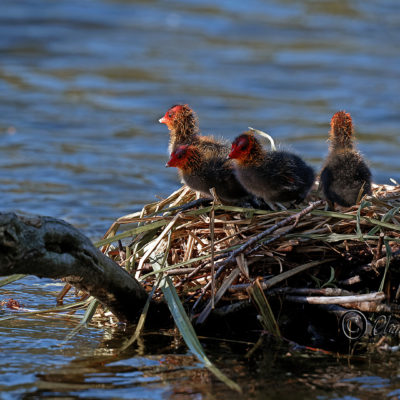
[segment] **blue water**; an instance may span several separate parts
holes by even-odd
[[[267,131],[281,145],[300,154],[318,170],[327,152],[327,137],[331,115],[342,108],[350,112],[355,122],[358,146],[369,161],[376,183],[389,183],[389,177],[400,181],[400,67],[400,4],[397,0],[299,1],[212,1],[36,0],[2,0],[0,4],[0,182],[2,205],[0,210],[55,216],[71,222],[92,239],[98,239],[116,218],[137,210],[158,196],[164,197],[179,187],[175,170],[166,168],[168,132],[158,121],[171,104],[186,102],[197,111],[203,133],[219,135],[231,139],[251,126]],[[45,386],[38,373],[49,374],[56,366],[68,371],[76,366],[78,375],[85,377],[86,362],[76,363],[80,356],[95,357],[105,334],[102,329],[90,328],[65,347],[58,345],[74,325],[41,319],[0,324],[2,343],[0,385],[12,398]],[[214,389],[222,395],[224,386],[211,387],[201,370],[182,373],[180,377],[159,379],[154,371],[147,382],[142,367],[132,369],[140,375],[128,388],[118,383],[132,377],[106,364],[107,390],[82,387],[70,395],[86,398],[207,398]],[[0,300],[15,297],[38,308],[53,306],[56,288],[43,288],[43,281],[29,280],[0,290]],[[336,392],[315,391],[321,399],[342,398],[376,398],[375,388],[360,389],[365,383],[355,381]],[[382,378],[379,395],[400,396],[392,381],[397,369],[389,370],[383,366],[376,375]],[[304,398],[308,383],[295,370],[289,380],[296,389],[285,398]],[[261,383],[263,372],[252,374],[249,385],[254,388],[250,396],[262,398],[267,386]],[[351,375],[376,376],[363,364],[346,370]],[[206,383],[190,393],[191,379],[184,377],[201,376]],[[328,359],[333,376],[343,370],[344,366]],[[100,361],[92,379],[102,381]],[[55,396],[58,388],[47,388],[46,396]],[[180,385],[187,389],[181,397],[176,392]],[[246,386],[248,382],[239,373],[235,376]],[[269,389],[272,398],[283,393]],[[282,379],[285,373],[282,368],[275,378]],[[310,391],[307,398],[318,398]],[[249,367],[237,363],[244,371]]]

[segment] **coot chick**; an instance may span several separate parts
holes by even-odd
[[[252,197],[237,180],[234,171],[232,160],[225,158],[227,157],[217,156],[210,150],[202,150],[200,145],[180,145],[173,151],[166,166],[171,167],[178,167],[180,175],[184,183],[192,189],[201,193],[208,198],[212,198],[209,188],[214,188],[219,199],[225,204],[241,204],[245,202],[252,204]]]
[[[229,152],[229,144],[222,141],[217,140],[211,136],[201,136],[199,133],[199,127],[197,115],[187,104],[179,104],[171,107],[158,122],[166,124],[170,132],[169,152],[172,153],[179,145],[189,145],[193,144],[198,146],[200,150],[209,151],[213,152],[217,155],[227,156]]]
[[[356,204],[359,195],[371,194],[371,173],[367,165],[360,154],[354,148],[353,137],[354,139],[352,119],[349,113],[343,111],[339,111],[333,115],[331,120],[330,141],[330,151],[322,169],[320,180],[323,192],[327,200],[342,206],[350,206]]]
[[[251,132],[245,132],[239,136],[233,141],[231,151],[229,157],[235,160],[235,169],[237,178],[244,188],[254,195],[261,198],[267,202],[300,202],[305,198],[314,182],[314,174],[313,169],[309,166],[298,156],[286,151],[269,151],[265,150]]]

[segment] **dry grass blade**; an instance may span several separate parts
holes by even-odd
[[[383,291],[385,283],[385,281],[392,257],[392,251],[387,239],[385,239],[383,240],[385,245],[387,257],[386,255],[386,264],[384,272],[381,283],[379,289],[379,291]]]
[[[235,279],[239,276],[240,272],[239,268],[236,268],[230,273],[228,277],[225,278],[221,286],[216,294],[214,302],[217,303],[225,293],[232,284]],[[211,311],[213,307],[212,301],[210,301],[206,306],[197,319],[197,323],[203,323]]]
[[[261,317],[261,321],[263,328],[271,334],[278,338],[282,336],[277,322],[268,301],[260,284],[259,279],[257,279],[252,285],[247,288],[248,293],[256,305]]]
[[[145,253],[141,259],[138,266],[139,274],[138,271],[135,275],[136,279],[139,279],[140,273],[141,268],[142,268],[144,263],[147,259],[154,251],[161,242],[162,240],[172,228],[181,214],[177,214],[168,224],[157,238],[157,239],[152,242],[148,247]]]
[[[333,257],[328,259],[315,261],[299,266],[287,271],[280,274],[262,283],[262,286],[264,290],[268,289],[273,286],[287,279],[307,270],[311,268],[325,264],[334,261]]]
[[[120,349],[119,352],[122,352],[121,353],[131,346],[131,345],[135,343],[138,338],[143,330],[146,318],[150,304],[152,298],[159,285],[159,280],[153,287],[148,297],[139,319],[139,320],[134,333],[132,337],[126,341]]]
[[[96,299],[92,298],[86,310],[84,315],[78,325],[68,334],[64,340],[60,345],[61,346],[63,345],[70,340],[75,336],[85,327],[86,327],[95,314],[97,308],[99,304],[99,303]]]
[[[225,375],[209,360],[204,351],[189,319],[186,313],[174,287],[173,283],[169,277],[163,277],[160,283],[160,287],[162,290],[170,311],[179,330],[188,347],[203,365],[219,379],[232,389],[240,393],[242,392],[240,386],[234,382]],[[161,269],[161,266],[156,260],[153,265],[155,269]]]
[[[23,317],[28,317],[38,315],[42,315],[60,313],[73,310],[84,309],[90,304],[90,300],[86,299],[84,300],[69,304],[43,310],[35,310],[22,312],[18,312],[18,314],[10,315],[0,318],[0,322],[2,321],[20,318]],[[73,317],[70,314],[69,317]],[[80,318],[79,316],[75,318]]]
[[[0,281],[0,287],[7,285],[16,281],[24,278],[27,275],[21,274],[13,274],[15,275],[11,275],[1,280]]]
[[[164,218],[163,220],[155,222],[134,228],[126,231],[120,234],[102,239],[96,242],[95,245],[96,247],[100,247],[117,241],[123,239],[132,237],[134,235],[152,230],[155,230],[166,225],[170,222]]]

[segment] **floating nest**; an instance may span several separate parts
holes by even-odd
[[[306,202],[290,210],[279,204],[272,210],[251,209],[222,205],[215,201],[208,206],[200,205],[196,193],[184,186],[165,199],[147,205],[139,212],[121,217],[113,224],[99,243],[105,252],[140,281],[150,291],[158,285],[161,276],[168,276],[192,321],[199,325],[206,323],[214,316],[234,315],[242,308],[252,308],[258,317],[255,322],[264,329],[279,336],[283,330],[287,338],[287,315],[283,317],[282,308],[295,310],[291,318],[298,319],[300,308],[305,314],[313,307],[335,316],[336,323],[341,317],[343,330],[349,322],[342,319],[349,316],[348,310],[354,312],[349,326],[350,332],[342,332],[350,340],[360,339],[358,335],[371,337],[375,319],[382,315],[399,316],[400,278],[399,260],[400,250],[400,186],[374,185],[372,196],[365,196],[354,207],[328,210],[326,202],[321,199],[317,190],[313,190]],[[160,300],[163,296],[162,290],[156,290],[152,297]]]

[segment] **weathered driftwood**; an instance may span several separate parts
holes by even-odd
[[[147,298],[146,290],[133,277],[103,253],[93,246],[90,240],[72,226],[64,221],[49,217],[32,217],[18,216],[13,213],[0,213],[0,275],[5,276],[15,274],[26,274],[49,278],[64,278],[66,282],[89,293],[110,309],[121,320],[136,321]]]

